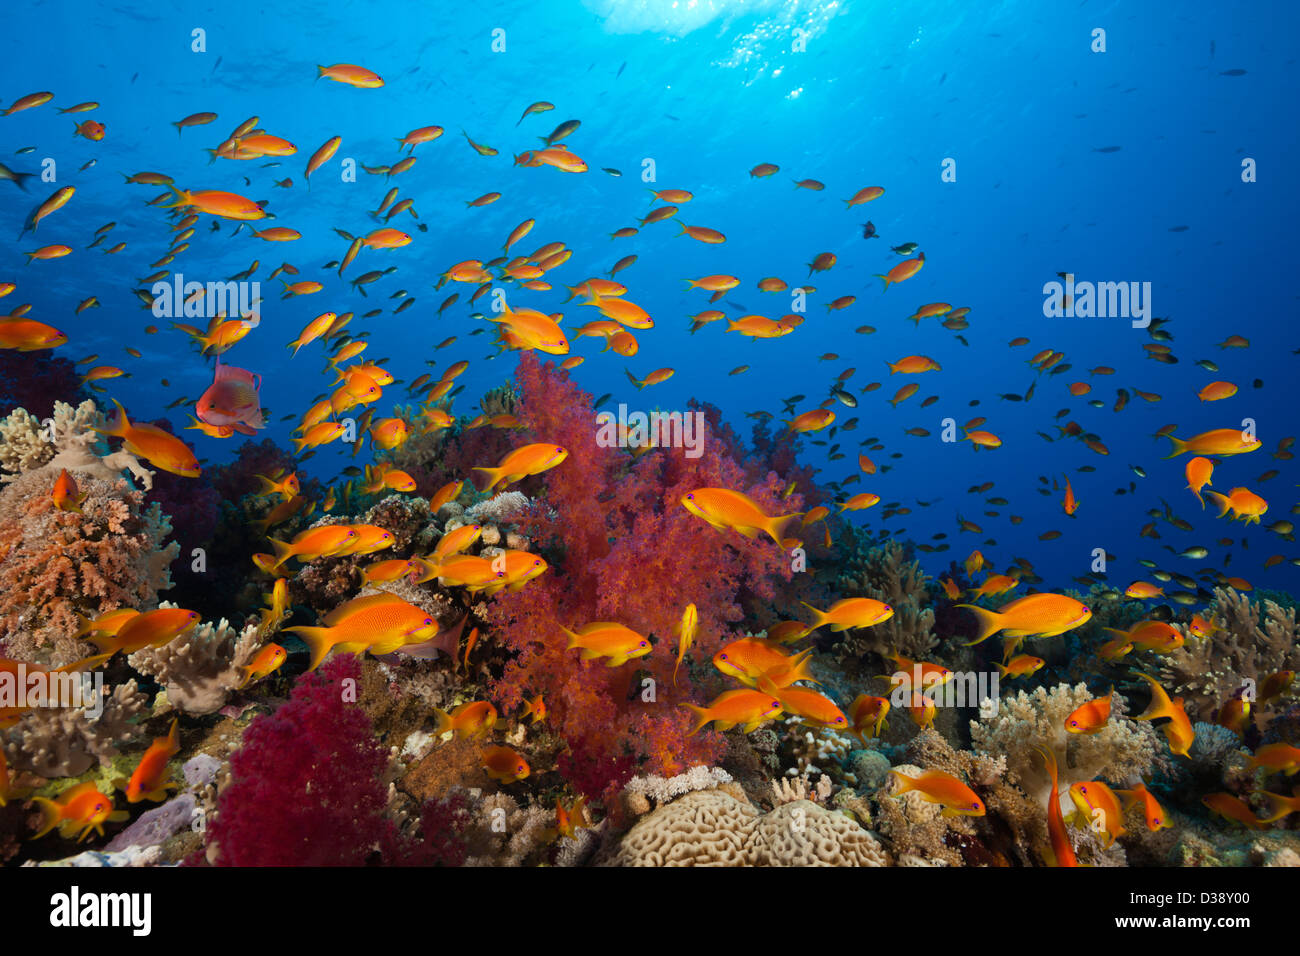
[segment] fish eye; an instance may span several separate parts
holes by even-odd
[[[1078,726],[1078,721],[1076,720],[1071,720],[1070,723],[1071,726]]]
[[[639,646],[643,647],[647,646],[647,642],[643,640],[639,644]]]
[[[694,500],[694,493],[690,493],[686,495],[686,500]]]
[[[720,653],[719,657],[723,660],[728,660],[728,656],[724,653]]]

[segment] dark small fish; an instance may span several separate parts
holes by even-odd
[[[621,177],[622,175],[621,171],[614,168],[606,167],[601,170],[613,177]]]
[[[596,400],[593,406],[594,409],[600,407],[612,398],[612,393],[606,393]]]
[[[221,64],[222,62],[222,56],[219,55],[213,67],[212,71],[214,74]]]
[[[1105,153],[1114,153],[1120,151],[1123,147],[1116,145],[1112,146],[1108,146],[1099,148],[1093,148],[1092,152]]]
[[[1187,231],[1190,227],[1185,225],[1181,225],[1179,226],[1171,227],[1167,230],[1170,232],[1178,233]]]
[[[878,238],[874,224],[870,220],[862,225],[864,239]]]
[[[16,155],[29,154],[35,151],[36,147],[34,146],[28,146],[17,149],[15,152]]]
[[[616,78],[621,77],[621,76],[625,69],[627,64],[625,60],[621,65],[619,69],[616,74]]]
[[[1234,77],[1246,75],[1248,72],[1244,69],[1236,68],[1238,69],[1232,69],[1225,71],[1221,71],[1218,75],[1225,76]]]

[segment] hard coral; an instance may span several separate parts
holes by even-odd
[[[158,592],[171,586],[168,568],[178,551],[176,543],[164,544],[171,526],[155,504],[144,508],[142,492],[130,490],[116,474],[112,480],[79,475],[79,489],[87,495],[80,514],[58,510],[49,493],[57,473],[42,468],[20,476],[0,491],[0,632],[8,656],[32,660],[49,655],[57,665],[69,663],[81,656],[85,647],[71,637],[77,631],[77,613],[93,616],[124,606],[146,609],[156,601]],[[38,649],[53,643],[53,653]]]
[[[168,702],[189,715],[206,715],[218,711],[233,692],[243,684],[246,676],[245,668],[253,659],[263,642],[258,632],[258,622],[252,621],[240,632],[222,618],[218,623],[204,622],[186,634],[161,647],[148,647],[134,653],[127,659],[133,668],[152,677],[166,688]]]
[[[1202,639],[1192,636],[1184,626],[1180,627],[1186,639],[1185,645],[1160,658],[1156,675],[1172,695],[1184,696],[1188,714],[1193,720],[1212,721],[1219,707],[1245,686],[1259,686],[1267,676],[1280,670],[1300,670],[1300,632],[1294,607],[1286,608],[1270,600],[1254,601],[1230,588],[1215,588],[1211,610],[1214,618],[1222,630]]]

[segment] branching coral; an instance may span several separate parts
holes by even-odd
[[[0,475],[0,483],[13,481],[17,475],[42,470],[51,472],[50,485],[62,469],[110,481],[119,479],[121,471],[128,471],[140,481],[144,490],[150,490],[154,472],[142,466],[135,456],[124,450],[108,454],[102,439],[93,429],[103,426],[104,421],[93,401],[87,400],[75,407],[56,401],[52,417],[46,424],[20,407],[0,422],[0,468],[12,474]]]
[[[970,721],[974,749],[992,757],[1006,756],[1006,767],[1018,777],[1021,786],[1037,806],[1045,807],[1050,793],[1050,779],[1035,746],[1050,748],[1058,762],[1060,791],[1063,795],[1073,783],[1100,779],[1119,786],[1148,772],[1158,752],[1166,749],[1162,738],[1157,738],[1149,723],[1140,724],[1121,715],[1122,696],[1115,694],[1111,718],[1103,730],[1091,735],[1067,733],[1064,724],[1069,714],[1095,697],[1083,683],[1074,687],[1062,683],[1049,691],[1045,686],[1001,697],[997,713],[988,719]]]
[[[245,668],[253,659],[263,642],[258,632],[258,622],[252,621],[239,632],[223,617],[218,623],[204,622],[186,634],[161,647],[147,647],[129,656],[128,661],[134,669],[152,677],[164,686],[170,704],[191,715],[204,715],[216,712],[245,680]],[[159,606],[170,606],[166,601]]]
[[[933,631],[934,617],[927,585],[928,579],[917,560],[908,558],[902,546],[893,540],[872,547],[863,539],[850,555],[838,579],[835,593],[843,597],[867,597],[882,601],[894,608],[894,615],[887,621],[874,627],[845,632],[845,639],[837,648],[837,655],[846,662],[860,661],[868,653],[883,655],[896,653],[912,659],[922,659],[939,643]]]
[[[0,743],[7,737],[6,754],[11,769],[33,772],[47,778],[78,776],[96,765],[107,766],[118,753],[117,746],[138,736],[141,732],[135,721],[145,710],[146,699],[133,680],[110,690],[103,688],[102,711],[96,719],[88,715],[85,708],[37,708],[29,712],[5,734],[0,731]]]
[[[124,480],[115,475],[109,480],[80,475],[79,487],[87,496],[80,514],[58,510],[49,493],[55,477],[46,468],[20,475],[0,492],[0,630],[8,656],[33,660],[50,652],[37,649],[53,641],[53,662],[64,665],[80,657],[84,646],[71,638],[78,628],[76,614],[94,615],[125,606],[145,609],[155,603],[159,591],[170,587],[168,568],[178,551],[176,543],[163,545],[171,526],[155,504],[144,508],[142,492],[129,490]]]
[[[1171,695],[1183,695],[1188,713],[1193,720],[1212,721],[1218,708],[1251,681],[1256,688],[1269,675],[1280,670],[1300,670],[1300,632],[1294,607],[1285,608],[1270,600],[1254,601],[1232,589],[1216,588],[1210,612],[1222,630],[1206,638],[1195,638],[1184,625],[1179,628],[1185,638],[1184,646],[1160,657],[1156,674]]]

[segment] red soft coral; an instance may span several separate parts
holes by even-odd
[[[209,847],[215,844],[219,866],[357,866],[379,853],[400,857],[393,824],[384,815],[388,792],[381,779],[389,756],[372,736],[370,720],[358,705],[344,701],[345,682],[360,679],[358,659],[344,654],[298,679],[289,701],[272,714],[260,716],[246,729],[243,745],[231,759],[232,781],[221,797],[216,818],[208,831]]]
[[[590,794],[597,768],[609,774],[602,796],[608,799],[623,781],[632,760],[640,771],[671,775],[698,764],[717,762],[726,747],[720,734],[709,732],[687,737],[691,722],[682,702],[702,702],[724,686],[706,663],[724,642],[739,636],[743,599],[771,600],[777,582],[790,579],[790,557],[767,540],[720,533],[681,506],[682,495],[702,487],[724,487],[749,493],[768,513],[798,511],[800,498],[778,499],[781,480],[774,472],[749,481],[732,441],[717,439],[706,420],[702,436],[704,454],[690,459],[682,448],[663,448],[634,461],[624,450],[598,446],[592,400],[554,367],[526,354],[517,373],[522,396],[519,416],[537,441],[555,442],[570,451],[565,463],[546,473],[541,503],[521,524],[551,560],[551,570],[518,592],[499,596],[493,610],[497,637],[516,654],[492,689],[501,707],[512,710],[528,694],[541,693],[549,706],[553,727],[583,754],[570,762],[572,780]],[[656,640],[651,655],[618,668],[582,661],[569,649],[561,625],[575,628],[597,620],[616,621]],[[689,657],[706,665],[701,671],[706,686],[698,688],[684,665],[673,687],[677,627],[688,602],[696,604],[700,625]]]

